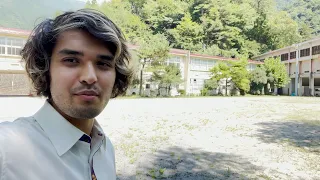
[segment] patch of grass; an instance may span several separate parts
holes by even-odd
[[[301,109],[303,110],[299,110],[299,113],[295,113],[289,114],[284,118],[287,120],[295,121],[305,123],[311,125],[313,125],[320,126],[320,121],[318,117],[318,113],[319,114],[317,110],[315,110],[309,109],[311,110]]]
[[[135,142],[131,143],[126,143],[120,144],[120,148],[123,150],[125,155],[129,158],[130,158],[130,163],[134,163],[137,159],[136,157],[136,153],[138,152],[136,149],[137,146],[139,146],[139,143]]]
[[[160,175],[163,175],[166,169],[167,168],[160,168],[159,171]]]
[[[153,169],[149,170],[149,175],[154,179],[156,179],[156,171],[153,167]]]
[[[131,157],[129,161],[131,165],[132,164],[135,163],[137,159],[137,157]]]
[[[185,129],[190,131],[196,129],[197,127],[198,126],[188,124],[186,123],[182,124],[182,125]]]
[[[225,129],[225,131],[232,132],[238,131],[239,129],[240,128],[229,126],[228,125]]]
[[[155,143],[167,141],[169,138],[169,136],[152,136],[150,140],[152,143]]]
[[[226,177],[230,177],[231,175],[231,171],[229,167],[228,167],[225,174]]]
[[[173,153],[172,151],[170,154],[171,157],[174,157],[175,155],[174,151]]]
[[[129,139],[133,137],[133,134],[129,132],[130,133],[124,134],[124,137]]]
[[[199,121],[201,122],[200,123],[205,126],[208,124],[209,120],[210,119],[203,119]]]
[[[144,173],[141,171],[137,170],[136,173],[137,176],[142,175]]]
[[[165,123],[157,122],[156,126],[153,128],[153,131],[157,131],[165,128]]]
[[[257,176],[261,178],[262,178],[266,180],[272,180],[272,178],[264,174],[261,174]]]

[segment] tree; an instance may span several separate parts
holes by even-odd
[[[267,78],[266,71],[264,67],[265,66],[260,66],[254,69],[254,70],[250,72],[251,89],[251,93],[254,94],[262,94],[265,84],[267,84]]]
[[[205,96],[210,94],[207,92],[210,91],[211,91],[217,88],[219,85],[216,79],[215,78],[211,78],[211,79],[205,81],[204,86],[205,87],[201,90],[201,94]]]
[[[223,62],[220,62],[210,70],[212,74],[212,78],[217,80],[217,82],[218,82],[223,79],[225,79],[225,87],[226,85],[225,91],[225,95],[227,95],[228,83],[228,79],[230,78],[231,74],[231,68],[227,63]]]
[[[163,68],[156,68],[158,69],[154,71],[152,75],[152,80],[159,83],[158,89],[159,91],[161,87],[165,87],[167,91],[167,94],[170,94],[172,87],[173,86],[177,85],[183,82],[180,69],[175,65],[165,65],[161,67]],[[160,92],[159,93],[160,95]]]
[[[239,90],[241,95],[245,95],[250,89],[250,86],[249,73],[247,69],[248,62],[247,61],[247,57],[246,59],[245,56],[240,59],[240,60],[233,62],[231,62],[230,75],[231,79],[234,84]]]
[[[137,51],[137,55],[139,59],[141,64],[140,75],[140,80],[139,95],[142,95],[143,75],[144,70],[146,66],[147,65],[155,67],[159,67],[163,65],[164,60],[168,59],[169,51],[170,47],[168,42],[164,36],[165,35],[159,34],[155,34],[157,35],[151,35],[147,36],[141,41],[139,49]]]
[[[310,30],[313,32],[311,32],[313,36],[316,36],[320,34],[320,0],[293,0],[291,4],[285,8],[283,10],[287,11],[296,22],[298,22],[299,26],[299,30],[300,32],[307,27],[308,31]]]
[[[267,81],[270,84],[272,89],[284,87],[289,83],[290,79],[288,76],[287,71],[285,65],[281,62],[280,58],[269,58],[264,61],[263,67],[266,69]],[[267,89],[268,88],[265,88],[265,92]]]
[[[201,25],[197,24],[197,23],[192,21],[190,13],[186,13],[184,17],[182,19],[179,25],[175,28],[171,30],[169,30],[169,34],[173,37],[172,39],[172,43],[174,47],[193,51],[197,51],[201,49],[202,49],[203,30]]]
[[[101,5],[94,5],[90,4],[85,7],[90,8],[96,9],[102,12],[114,22],[118,26],[119,26],[128,41],[133,44],[136,44],[143,39],[146,34],[151,34],[152,32],[147,25],[143,22],[139,16],[132,13],[131,10],[131,5],[128,1],[122,0],[113,0],[111,1],[102,3]]]
[[[181,19],[184,15],[188,7],[188,3],[178,0],[147,0],[143,7],[142,12],[142,16],[141,16],[145,23],[149,25],[154,32],[157,33],[167,34],[167,30],[170,29],[174,29],[179,23]]]

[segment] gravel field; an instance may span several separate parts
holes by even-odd
[[[292,97],[215,97],[211,98],[185,98],[151,99],[119,99],[111,100],[105,110],[99,115],[98,120],[115,146],[117,171],[118,179],[176,179],[191,180],[214,179],[257,179],[320,180],[320,98]],[[0,121],[11,121],[20,116],[28,116],[34,114],[43,103],[45,99],[22,97],[0,97]]]

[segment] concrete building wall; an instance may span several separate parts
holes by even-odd
[[[290,46],[284,48],[269,52],[253,58],[255,60],[263,61],[265,59],[269,57],[280,56],[282,61],[282,62],[286,64],[288,74],[291,79],[290,83],[286,87],[282,88],[283,93],[290,95],[293,93],[297,94],[297,95],[312,96],[314,95],[314,91],[317,86],[318,81],[320,87],[320,37],[294,45]],[[296,69],[296,60],[297,55],[299,59],[298,62],[298,72]],[[298,88],[298,92],[296,93],[295,90],[296,86]],[[296,77],[298,82],[296,85]],[[298,75],[298,77],[295,76]]]

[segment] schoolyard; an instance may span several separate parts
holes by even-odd
[[[98,120],[115,146],[117,171],[118,179],[185,179],[189,180],[212,179],[257,179],[320,180],[320,98],[294,97],[214,97],[208,98],[127,99],[123,98],[111,100],[105,110],[99,115]],[[43,103],[45,99],[24,97],[0,97],[0,121],[11,121],[20,116],[29,116],[36,112]]]

